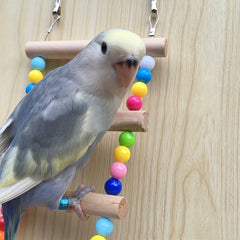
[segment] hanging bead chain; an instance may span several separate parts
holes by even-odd
[[[44,59],[43,58],[39,56],[32,59],[31,63],[33,70],[29,73],[28,77],[31,83],[27,86],[25,91],[27,93],[43,78],[43,75],[41,71],[46,68],[46,63]],[[44,39],[46,41],[54,26],[60,19],[61,17],[61,8],[62,0],[54,0],[54,6],[52,10],[52,22]]]
[[[1,206],[0,220],[0,240],[4,240],[4,228],[5,224],[4,226],[4,221],[2,208]]]
[[[127,168],[125,164],[130,158],[131,153],[129,148],[135,144],[135,137],[132,132],[128,131],[124,131],[119,137],[119,146],[115,148],[113,154],[115,161],[110,167],[109,171],[111,176],[106,182],[104,187],[107,194],[116,195],[120,193],[122,189],[122,185],[120,179],[124,178],[127,172]],[[148,89],[146,84],[151,80],[152,76],[151,71],[154,67],[155,63],[154,59],[151,56],[145,55],[140,63],[140,68],[136,75],[137,82],[134,83],[131,90],[133,95],[128,98],[126,103],[127,107],[130,111],[137,111],[141,109],[142,105],[142,99],[147,93]],[[113,223],[109,218],[103,217],[98,219],[96,223],[95,228],[97,235],[95,235],[89,240],[105,240],[107,236],[111,234],[113,230]]]
[[[45,60],[41,57],[36,57],[32,59],[31,64],[31,65],[33,69],[29,72],[28,77],[31,83],[28,85],[27,86],[25,90],[27,94],[28,93],[29,93],[35,85],[36,84],[43,79],[43,75],[41,71],[45,69],[46,65],[46,64]]]

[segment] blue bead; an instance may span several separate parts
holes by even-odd
[[[36,84],[32,83],[28,85],[27,86],[25,90],[27,94],[28,93],[29,93],[35,85]]]
[[[62,197],[62,199],[60,201],[59,210],[67,210],[69,205],[69,198],[67,197]]]
[[[152,75],[150,71],[151,70],[149,70],[146,68],[143,68],[139,69],[136,75],[137,80],[141,82],[144,82],[146,85],[149,81],[150,83],[151,77],[152,79]]]
[[[44,59],[41,57],[36,57],[32,59],[31,64],[33,69],[37,69],[37,70],[41,71],[45,68],[46,64]]]
[[[111,220],[105,217],[98,219],[96,223],[95,227],[97,234],[101,235],[101,236],[105,237],[111,234],[113,230],[113,224]]]
[[[111,178],[107,180],[104,187],[107,194],[116,195],[117,195],[121,192],[122,188],[122,184],[121,183],[118,179],[114,178]]]

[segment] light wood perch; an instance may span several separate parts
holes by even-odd
[[[148,112],[144,111],[119,111],[116,115],[110,128],[109,131],[126,131],[141,132],[145,132],[148,130],[149,124],[149,116]]]
[[[40,56],[46,59],[70,59],[74,57],[84,48],[85,48],[90,41],[88,40],[81,40],[77,41],[35,41],[27,42],[25,48],[26,55],[30,58],[34,58],[35,57]],[[158,38],[152,37],[150,38],[143,38],[146,48],[146,53],[153,57],[166,57],[167,53],[167,38]]]
[[[107,217],[117,219],[121,219],[125,217],[127,215],[128,211],[128,203],[125,197],[119,196],[110,195],[91,192],[89,192],[89,193],[85,195],[81,201],[81,207],[83,212],[87,215],[91,215],[103,217]],[[65,195],[69,197],[73,196],[74,192],[68,191]],[[72,212],[74,210],[69,209],[68,212]]]

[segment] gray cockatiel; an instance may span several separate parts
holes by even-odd
[[[101,33],[90,42],[88,46],[67,64],[52,71],[27,94],[18,105],[0,130],[0,201],[3,205],[3,210],[5,225],[5,240],[14,240],[19,222],[28,206],[44,205],[52,209],[58,209],[61,198],[74,177],[77,168],[81,167],[85,164],[96,145],[101,139],[110,126],[114,117],[129,86],[136,73],[140,61],[145,53],[145,46],[141,38],[135,34],[125,30],[113,29]],[[70,199],[70,203],[80,217],[84,219],[84,216],[79,205],[79,201],[85,191],[80,188],[72,199]]]

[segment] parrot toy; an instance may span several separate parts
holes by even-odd
[[[119,29],[110,29],[99,34],[73,59],[65,65],[50,72],[23,98],[0,130],[0,204],[2,204],[5,224],[5,240],[15,240],[16,234],[19,222],[28,207],[39,205],[43,205],[53,210],[58,209],[61,199],[72,180],[78,168],[84,166],[98,143],[109,128],[122,100],[138,69],[139,63],[146,51],[144,43],[140,37],[134,33]],[[93,189],[92,187],[85,188],[81,186],[69,201],[69,206],[74,209],[78,216],[83,220],[87,218],[81,210],[80,201],[85,194]]]

